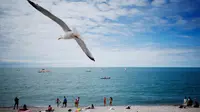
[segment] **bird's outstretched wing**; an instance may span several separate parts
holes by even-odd
[[[37,4],[36,4],[33,2],[29,0],[27,0],[33,7],[48,17],[54,21],[61,26],[64,31],[67,32],[72,30],[70,29],[69,28],[65,23],[66,22],[64,22],[59,18],[54,15],[42,7]]]
[[[95,61],[94,57],[92,55],[88,49],[86,45],[82,39],[80,38],[74,38],[79,45],[83,51],[91,60]]]

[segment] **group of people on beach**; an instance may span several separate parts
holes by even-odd
[[[26,104],[23,105],[23,108],[22,108],[18,109],[18,108],[19,102],[19,98],[17,97],[15,97],[14,102],[15,102],[13,110],[14,109],[15,111],[15,108],[19,110],[17,111],[20,112],[30,112],[32,111],[28,109]],[[52,105],[49,105],[46,111],[47,112],[53,112],[55,110],[50,106]]]
[[[77,97],[78,98],[75,98],[74,104],[76,105],[74,106],[78,108],[80,99],[80,97]],[[61,107],[67,107],[67,99],[64,95],[63,106]],[[59,107],[61,102],[59,98],[57,98],[56,101],[57,107]]]
[[[190,107],[199,108],[199,103],[196,98],[194,98],[194,102],[191,98],[192,97],[188,97],[187,99],[186,95],[183,101],[183,102],[182,106],[181,104],[179,108],[183,108]]]
[[[109,101],[110,99],[109,105],[112,106],[113,98],[111,96],[110,98]],[[106,106],[106,97],[104,97],[104,106]]]
[[[14,102],[15,102],[14,107],[13,109],[17,108],[18,109],[19,102],[19,98],[17,97],[15,97]],[[75,107],[77,107],[78,109],[79,105],[80,97],[75,98],[75,102],[74,100]],[[63,104],[62,107],[67,107],[67,98],[64,96]],[[27,111],[28,110],[26,105],[25,103],[22,109],[19,109],[19,112]],[[49,112],[54,111],[54,109],[50,106],[52,105],[49,105],[46,111]],[[56,100],[57,107],[59,107],[61,103],[60,99],[58,97]],[[112,106],[113,99],[114,98],[110,97],[109,100],[109,102],[110,100],[109,105]],[[94,105],[92,103],[90,107],[89,105],[86,109],[94,109]],[[104,106],[106,106],[107,99],[106,98],[105,96],[103,102],[104,100]]]

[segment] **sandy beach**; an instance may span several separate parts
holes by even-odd
[[[200,112],[200,108],[189,108],[181,109],[177,106],[131,106],[131,109],[125,109],[126,106],[112,106],[113,109],[114,107],[114,110],[110,110],[111,107],[110,106],[103,107],[102,105],[102,107],[98,106],[99,107],[95,107],[95,109],[91,109],[80,111],[81,112]],[[76,108],[61,108],[53,107],[55,110],[55,112],[68,112],[68,109],[72,109],[72,112],[75,112],[76,110]],[[29,108],[32,112],[36,112],[43,111],[48,107],[33,107]],[[17,112],[17,110],[13,110],[12,108],[0,108],[0,112]],[[82,108],[84,108],[83,106]]]

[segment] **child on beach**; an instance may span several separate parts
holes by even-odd
[[[106,97],[104,97],[104,106],[106,106]]]
[[[61,102],[59,98],[58,99],[57,97],[56,102],[58,108]]]

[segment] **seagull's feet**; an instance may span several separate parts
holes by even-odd
[[[72,33],[73,37],[80,38],[78,37],[81,35],[77,34]]]
[[[81,36],[78,34],[74,34],[75,37],[79,38]]]

